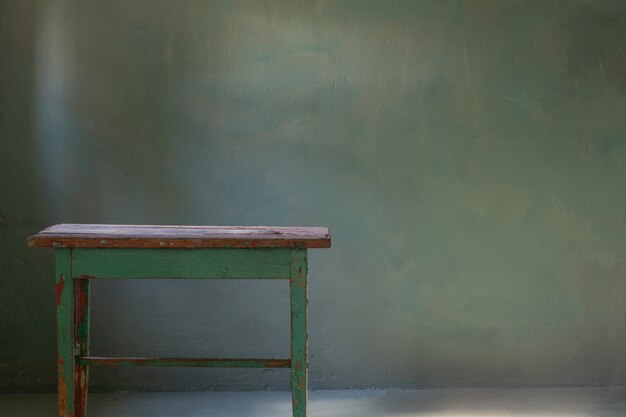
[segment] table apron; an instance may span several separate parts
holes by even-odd
[[[223,248],[209,249],[103,249],[75,248],[71,250],[72,278],[85,279],[99,278],[114,279],[147,278],[217,279],[289,279],[291,271],[291,252],[300,250],[287,248],[268,248],[234,249]]]

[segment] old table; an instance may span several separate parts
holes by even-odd
[[[61,224],[47,228],[28,239],[29,246],[54,248],[56,260],[56,292],[58,356],[58,417],[84,417],[86,412],[89,366],[149,366],[291,368],[293,417],[306,417],[307,384],[307,248],[330,248],[331,239],[327,227],[246,227]],[[91,279],[121,279],[125,278],[248,279],[288,279],[290,284],[291,328],[291,358],[281,359],[159,358],[115,358],[89,356],[89,284]]]

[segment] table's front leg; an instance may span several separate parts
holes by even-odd
[[[71,249],[55,249],[56,265],[56,307],[57,329],[57,363],[58,417],[74,417],[74,398],[75,392],[74,377],[75,371],[74,348],[74,337],[75,328],[74,305],[75,289],[71,269]]]
[[[91,295],[89,289],[90,283],[90,279],[75,279],[75,286],[76,299],[75,308],[75,345],[77,350],[77,354],[82,357],[89,356],[90,310],[89,300]],[[75,417],[86,417],[89,370],[89,366],[83,364],[80,365],[76,364],[74,369],[75,375]]]
[[[307,355],[307,341],[308,337],[307,328],[307,306],[308,302],[307,297],[307,253],[306,249],[292,249],[291,255],[290,297],[291,315],[291,383],[292,397],[293,417],[305,417],[307,405],[308,374]]]

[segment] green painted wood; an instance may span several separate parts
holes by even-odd
[[[90,280],[76,280],[75,285],[76,289],[75,306],[76,334],[76,344],[77,350],[76,354],[82,356],[89,356],[90,334]],[[85,417],[86,415],[89,374],[89,368],[83,364],[76,364],[75,371],[75,417]]]
[[[98,366],[136,366],[159,367],[208,367],[231,368],[289,368],[291,364],[291,359],[246,359],[234,358],[230,359],[208,358],[135,358],[131,357],[127,358],[93,357],[77,357],[76,364]]]
[[[306,417],[308,381],[307,348],[307,285],[307,250],[303,248],[209,249],[127,248],[123,249],[56,248],[56,290],[58,349],[58,407],[60,417],[85,417],[89,366],[136,366],[191,367],[268,368],[291,368],[291,377],[293,417]],[[118,358],[89,356],[90,311],[89,304],[90,278],[241,278],[290,279],[291,339],[291,359],[150,358]]]
[[[258,279],[288,279],[290,275],[290,249],[260,249],[73,249],[73,273],[75,278],[204,278],[224,279],[233,278]]]
[[[292,401],[293,417],[306,417],[308,381],[307,348],[308,341],[307,324],[307,314],[308,310],[307,289],[308,285],[307,280],[307,253],[306,249],[292,249],[291,254],[290,300],[291,314],[291,379]]]
[[[74,297],[75,293],[74,286],[75,282],[72,278],[71,249],[55,249],[56,263],[56,305],[57,327],[57,371],[58,393],[58,417],[74,417],[74,398],[75,392],[74,377],[75,373],[74,352]]]

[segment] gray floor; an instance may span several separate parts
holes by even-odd
[[[626,417],[626,387],[616,388],[593,388],[585,389],[571,388],[549,389],[478,389],[362,391],[315,391],[310,393],[309,413],[310,417],[323,417],[340,416],[345,417],[402,416],[471,417],[486,416],[495,417]],[[89,398],[89,417],[171,417],[205,417],[209,416],[232,417],[248,416],[273,417],[290,416],[290,396],[288,392],[201,392],[195,393],[92,394]],[[55,396],[47,394],[25,394],[21,395],[0,395],[0,417],[55,417]]]

